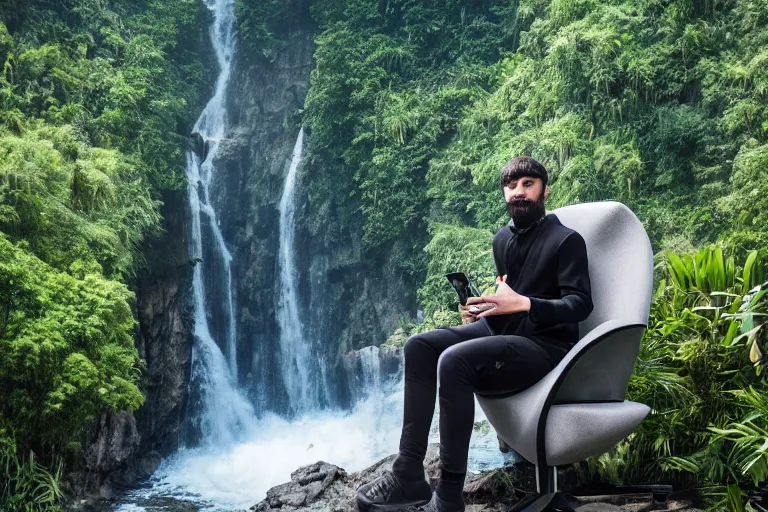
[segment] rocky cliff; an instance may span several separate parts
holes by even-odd
[[[269,58],[251,53],[243,44],[238,48],[228,92],[229,130],[219,148],[215,165],[224,178],[213,192],[224,237],[233,255],[240,383],[260,409],[286,411],[287,399],[279,372],[277,306],[280,285],[278,262],[279,236],[279,204],[295,141],[301,125],[301,116],[313,66],[315,27],[306,1],[295,0],[288,29],[278,36],[286,43]],[[339,223],[340,211],[355,207],[341,195],[320,198],[311,205],[307,198],[317,186],[312,155],[312,137],[308,134],[297,181],[295,252],[297,259],[299,307],[305,334],[320,351],[316,356],[327,360],[332,399],[324,405],[347,406],[351,400],[342,361],[343,354],[353,349],[384,342],[402,315],[415,315],[414,286],[398,278],[386,262],[366,261],[362,253],[360,226],[344,226]]]
[[[186,402],[192,341],[190,301],[192,268],[189,259],[188,245],[189,221],[186,193],[178,192],[166,197],[162,213],[164,217],[164,234],[145,243],[145,255],[150,264],[138,280],[135,288],[136,296],[135,312],[138,319],[137,345],[146,365],[142,386],[146,399],[145,403],[136,413],[124,412],[103,415],[94,422],[90,430],[91,440],[85,447],[85,459],[78,470],[67,477],[68,490],[72,496],[111,498],[125,487],[147,477],[156,469],[162,458],[177,448]]]

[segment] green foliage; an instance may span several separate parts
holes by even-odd
[[[494,292],[495,274],[492,252],[490,248],[490,240],[493,234],[485,230],[461,227],[444,224],[433,226],[434,232],[431,242],[423,249],[428,253],[430,262],[426,279],[423,286],[417,291],[420,302],[425,308],[426,317],[445,306],[452,310],[456,310],[458,306],[458,296],[445,277],[448,272],[465,271],[482,292],[487,291]]]
[[[62,509],[58,504],[63,495],[60,486],[62,471],[62,463],[58,463],[54,472],[50,472],[36,460],[34,452],[30,451],[25,458],[20,459],[16,451],[16,441],[8,436],[5,430],[0,429],[0,510],[11,512],[43,511],[48,512],[57,512]]]
[[[321,28],[305,115],[312,132],[312,173],[320,198],[331,197],[350,206],[344,210],[362,214],[365,244],[372,257],[386,251],[394,239],[410,241],[414,269],[423,263],[418,249],[430,223],[450,223],[496,230],[505,214],[498,187],[498,169],[513,155],[530,154],[548,165],[552,178],[551,208],[574,202],[610,199],[627,203],[645,222],[655,247],[691,247],[720,239],[742,252],[766,245],[764,176],[766,85],[761,65],[765,59],[765,2],[710,2],[703,10],[684,0],[639,3],[578,1],[390,2],[384,4],[349,0],[313,3],[311,12]],[[354,214],[339,221],[351,225],[359,220]]]
[[[724,237],[728,240],[730,244],[743,250],[755,247],[768,247],[768,236],[765,231],[764,226],[768,225],[768,171],[768,145],[762,144],[755,139],[751,139],[744,144],[735,158],[733,166],[734,170],[731,183],[727,194],[717,199],[717,207],[725,215],[732,216],[735,230]]]
[[[249,54],[260,54],[264,57],[271,60],[275,57],[276,51],[285,47],[287,43],[284,37],[284,32],[296,22],[290,18],[291,13],[297,17],[291,4],[290,0],[261,0],[256,2],[245,0],[236,0],[235,7],[235,14],[238,21],[238,43],[247,46]]]
[[[140,256],[140,245],[145,236],[159,232],[158,202],[151,199],[149,188],[139,169],[116,150],[89,147],[79,142],[72,126],[53,127],[37,122],[29,125],[21,136],[12,135],[0,127],[0,228],[14,240],[26,240],[29,249],[46,262],[60,269],[70,269],[75,261],[90,268],[100,268],[105,275],[115,277],[132,274]]]
[[[344,206],[340,224],[353,227],[362,221],[363,240],[368,257],[375,259],[387,254],[397,240],[407,248],[396,260],[411,279],[421,279],[424,271],[424,256],[420,249],[427,243],[425,221],[429,213],[427,172],[431,163],[458,132],[458,121],[464,116],[466,108],[486,93],[480,85],[489,79],[487,66],[499,57],[493,16],[484,2],[475,5],[462,2],[388,2],[384,5],[358,0],[345,2],[320,1],[312,4],[311,11],[320,26],[315,55],[316,67],[312,72],[304,114],[312,134],[308,160],[312,162],[310,172],[314,194],[310,194],[310,205],[318,210],[327,199]]]
[[[651,405],[652,412],[635,433],[609,453],[589,461],[587,474],[617,483],[668,482],[701,488],[715,509],[744,510],[750,492],[764,487],[768,479],[768,453],[765,446],[768,430],[768,382],[765,371],[768,336],[764,329],[768,308],[768,280],[753,287],[755,276],[764,275],[768,267],[754,252],[748,256],[742,269],[737,270],[732,257],[725,257],[720,247],[713,246],[693,254],[680,255],[669,253],[665,259],[665,278],[661,280],[655,293],[648,329],[628,392],[628,399]]]
[[[198,4],[193,0],[178,0],[174,2],[147,1],[142,7],[119,1],[107,9],[88,1],[75,0],[54,6],[46,2],[25,4],[14,14],[19,26],[11,34],[0,20],[0,57],[4,62],[0,82],[0,108],[3,122],[18,133],[24,130],[25,119],[38,118],[55,125],[70,124],[84,144],[116,149],[140,162],[142,173],[156,195],[163,189],[184,187],[183,158],[186,139],[202,100],[200,94],[203,87],[202,64],[192,49],[197,47],[193,34],[201,23]],[[0,11],[0,19],[13,19],[10,12]]]
[[[144,400],[138,385],[143,364],[134,345],[135,321],[129,304],[135,299],[123,282],[134,278],[142,262],[141,250],[144,240],[160,232],[159,196],[186,185],[184,157],[189,131],[205,100],[203,60],[198,53],[204,6],[196,0],[160,0],[95,2],[91,0],[0,2],[0,396],[0,510],[59,510],[59,481],[65,462],[81,454],[79,445],[86,423],[101,414],[138,408]]]
[[[402,327],[398,327],[385,341],[381,346],[386,347],[402,348],[410,335],[413,328],[413,326],[409,324]]]
[[[21,445],[61,449],[76,445],[85,422],[100,413],[136,409],[144,400],[137,386],[143,364],[133,343],[134,319],[128,302],[134,295],[121,283],[104,279],[100,274],[87,271],[86,267],[76,262],[78,278],[56,270],[23,249],[10,243],[4,235],[0,235],[0,392],[6,398],[0,405],[0,419],[11,427]]]

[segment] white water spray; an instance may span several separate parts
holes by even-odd
[[[264,498],[268,489],[289,480],[291,472],[302,466],[321,460],[340,466],[348,472],[358,471],[397,451],[402,423],[403,395],[403,374],[386,378],[378,368],[378,349],[362,349],[362,379],[367,383],[379,382],[379,388],[357,403],[352,412],[318,411],[290,420],[269,414],[258,420],[258,426],[248,440],[227,448],[212,447],[179,453],[163,462],[153,479],[153,488],[148,492],[135,492],[117,508],[117,512],[141,512],[155,510],[158,504],[167,505],[166,497],[191,502],[200,510],[215,512],[245,510]],[[510,458],[499,453],[493,430],[473,433],[470,454],[469,467],[471,471],[501,466]],[[439,416],[434,415],[429,442],[439,442]],[[484,420],[481,408],[476,406],[475,422]]]

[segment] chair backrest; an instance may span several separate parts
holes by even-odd
[[[640,221],[626,206],[617,202],[595,202],[567,206],[553,211],[563,225],[580,233],[586,242],[593,304],[594,308],[589,317],[579,324],[580,337],[584,336],[602,323],[611,320],[618,321],[622,325],[643,325],[611,335],[585,352],[571,366],[556,396],[556,403],[600,401],[623,401],[639,350],[642,336],[648,321],[653,290],[653,253],[649,239]]]
[[[626,323],[647,325],[653,291],[653,251],[648,237],[641,223],[631,210],[621,203],[606,201],[571,205],[551,211],[563,225],[580,233],[586,243],[593,303],[594,309],[588,318],[579,324],[580,338],[606,320],[619,320]]]

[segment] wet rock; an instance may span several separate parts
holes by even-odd
[[[489,471],[476,476],[470,476],[465,483],[464,492],[465,503],[474,504],[490,504],[494,503],[507,504],[514,502],[527,491],[529,492],[535,489],[535,470],[532,465],[524,464],[519,464],[512,467]]]
[[[274,487],[267,492],[267,498],[250,509],[257,512],[357,512],[355,501],[356,488],[372,480],[389,468],[397,455],[390,455],[364,470],[348,474],[341,468],[321,461],[299,469],[291,474],[291,481]],[[499,512],[508,510],[511,505],[535,490],[535,467],[526,461],[511,466],[468,476],[464,488],[464,496],[467,512]],[[562,499],[567,500],[579,512],[600,512],[654,510],[668,507],[663,504],[653,503],[651,495],[615,496],[596,496],[577,498],[565,494]],[[430,444],[425,459],[425,472],[431,487],[435,488],[439,474],[439,444]],[[567,488],[575,482],[575,469],[571,466],[559,470],[558,479],[566,479],[563,487]],[[689,501],[679,500],[667,504],[670,510],[677,510],[681,512],[696,512]]]
[[[292,512],[297,511],[356,512],[355,497],[357,488],[381,475],[385,470],[390,469],[396,455],[392,454],[366,469],[348,475],[342,468],[323,462],[318,462],[309,466],[302,467],[291,475],[291,481],[274,487],[268,491],[265,500],[250,508],[256,512]],[[492,502],[499,495],[485,489],[493,487],[487,475],[469,476],[465,492],[465,501],[474,507],[467,510],[490,512],[500,510],[499,503]],[[439,477],[439,444],[430,444],[425,459],[425,473],[433,490]],[[500,482],[504,480],[497,475],[496,479]],[[485,503],[482,507],[473,506]]]
[[[401,378],[402,362],[402,349],[386,346],[369,346],[361,349],[348,352],[342,357],[342,365],[347,378],[347,383],[352,403],[356,403],[372,393],[376,393],[393,384]]]
[[[268,491],[266,499],[250,509],[259,512],[266,512],[270,510],[280,510],[284,511],[299,510],[314,510],[313,506],[317,505],[318,497],[331,487],[338,480],[346,480],[347,475],[344,470],[334,465],[320,461],[311,465],[300,468],[292,473],[290,482],[276,486]],[[326,499],[331,498],[330,492]]]
[[[396,455],[392,455],[361,471],[348,474],[341,468],[321,461],[311,465],[303,467],[291,474],[291,481],[268,490],[266,499],[250,508],[256,512],[271,512],[275,511],[286,512],[300,511],[325,512],[357,512],[355,501],[356,489],[361,485],[377,477],[390,467]]]
[[[190,147],[193,152],[197,155],[200,161],[204,161],[208,154],[210,147],[209,143],[205,141],[201,134],[199,132],[195,132],[191,134],[190,141]]]

